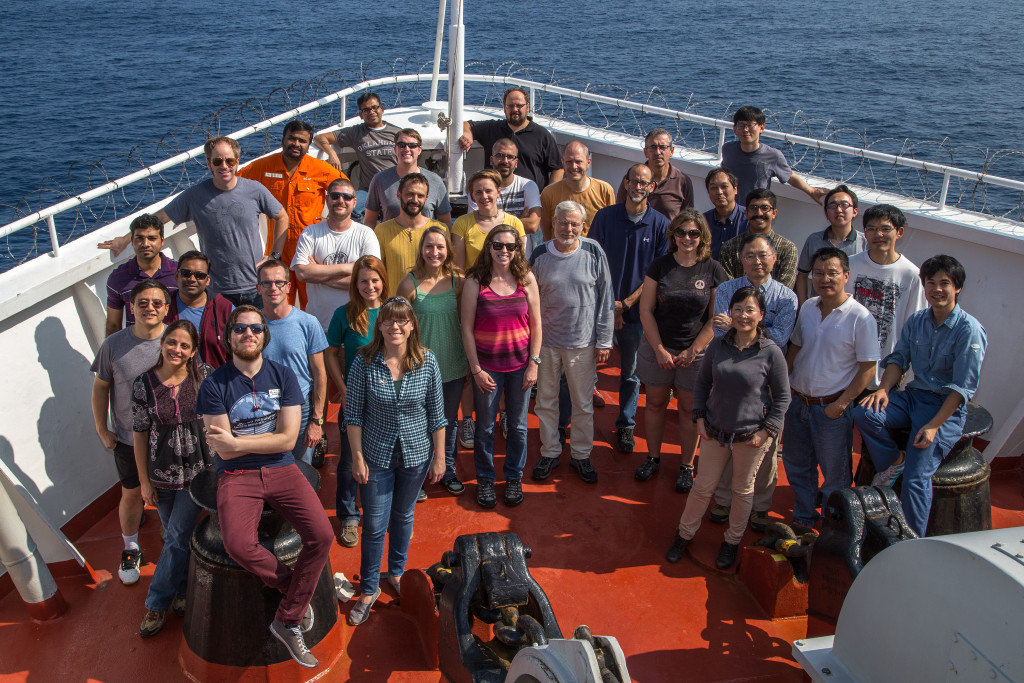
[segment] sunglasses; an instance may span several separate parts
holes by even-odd
[[[207,272],[191,270],[189,269],[179,268],[178,271],[183,279],[193,278],[199,281],[205,280],[208,276]]]
[[[265,327],[262,323],[256,324],[249,324],[235,323],[231,328],[233,333],[237,335],[242,335],[247,329],[255,335],[263,334]]]
[[[166,304],[164,300],[157,300],[139,299],[134,302],[135,307],[140,309],[151,308],[158,311],[164,308]]]
[[[332,200],[344,199],[346,201],[351,201],[355,199],[356,195],[343,192],[329,192],[328,197]]]
[[[271,289],[276,288],[280,289],[284,287],[289,284],[289,280],[264,280],[257,283],[262,287],[266,289]]]
[[[234,167],[238,164],[238,159],[234,158],[211,158],[211,164],[215,167],[219,167],[223,165],[230,167]]]
[[[499,252],[503,250],[510,252],[514,252],[518,247],[516,243],[506,243],[492,242],[491,247],[494,250]]]
[[[407,142],[401,141],[395,143],[395,146],[399,148],[408,148],[413,149],[421,147],[421,143],[413,142]]]
[[[688,238],[695,239],[699,239],[701,235],[701,231],[696,229],[690,230],[677,230],[675,234],[676,237]]]

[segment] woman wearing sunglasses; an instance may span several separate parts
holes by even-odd
[[[508,433],[504,466],[506,485],[504,500],[506,505],[515,506],[523,501],[521,478],[526,459],[527,414],[529,394],[537,379],[541,341],[541,330],[538,286],[522,253],[522,238],[518,230],[508,225],[501,225],[489,230],[478,261],[468,273],[462,299],[462,334],[474,386],[474,401],[477,418],[475,429],[474,460],[478,483],[477,501],[484,509],[496,506],[494,455],[494,431],[500,396],[504,395],[507,414]]]

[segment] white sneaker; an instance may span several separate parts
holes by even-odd
[[[127,549],[122,552],[121,564],[118,570],[118,576],[122,583],[126,585],[130,585],[139,581],[140,576],[141,554],[141,550],[137,548]]]
[[[474,447],[474,442],[475,426],[472,418],[464,418],[460,425],[458,439],[460,444],[463,448],[470,449]]]
[[[905,467],[905,460],[890,466],[885,470],[876,474],[871,481],[871,486],[891,487],[903,472]]]

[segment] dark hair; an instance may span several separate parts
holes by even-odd
[[[337,186],[347,186],[355,190],[355,187],[351,180],[345,177],[340,177],[335,179],[329,184],[327,188],[327,192],[333,191],[333,188]]]
[[[136,298],[142,291],[150,289],[158,289],[162,291],[164,297],[165,305],[169,305],[170,301],[170,293],[166,286],[162,283],[154,279],[149,278],[139,282],[130,290],[130,300],[133,305]]]
[[[772,253],[777,255],[777,250],[774,244],[766,234],[760,233],[748,232],[741,233],[739,245],[739,250],[741,253],[746,246],[757,240],[764,240],[768,245]]]
[[[919,271],[920,278],[923,286],[927,278],[935,276],[939,272],[945,272],[953,282],[954,286],[957,290],[961,290],[964,285],[966,276],[964,268],[960,262],[952,256],[944,255],[938,255],[930,258],[923,262]]]
[[[491,154],[493,154],[495,149],[501,147],[512,147],[516,149],[516,153],[518,156],[518,144],[512,138],[503,137],[495,141],[492,145]]]
[[[429,193],[429,182],[424,174],[418,172],[413,173],[409,173],[402,177],[399,183],[398,190],[399,193],[403,192],[407,185],[414,182],[423,184],[423,185],[427,186]]]
[[[502,101],[503,107],[506,102],[508,96],[514,92],[518,92],[522,94],[529,104],[529,93],[522,87],[518,86],[514,86],[506,89],[502,96]]]
[[[129,229],[133,236],[137,230],[146,229],[156,229],[162,239],[164,236],[164,225],[154,214],[143,213],[136,217],[130,224]]]
[[[707,261],[711,256],[711,246],[712,236],[706,219],[702,213],[692,208],[685,208],[676,215],[671,222],[667,231],[668,247],[668,253],[675,253],[679,249],[675,239],[676,233],[680,231],[686,223],[695,223],[701,234],[696,253],[697,261],[702,262]]]
[[[500,193],[501,185],[501,176],[497,171],[490,169],[484,169],[473,174],[467,182],[466,187],[467,194],[472,195],[475,183],[484,180],[489,180],[494,183],[496,188]]]
[[[666,129],[662,128],[655,128],[646,134],[644,141],[645,147],[653,138],[661,136],[665,136],[669,137],[671,146],[672,142],[672,135]]]
[[[360,350],[366,364],[370,363],[381,350],[384,344],[381,329],[383,323],[389,320],[405,318],[411,320],[412,328],[408,337],[406,351],[401,363],[403,368],[406,372],[413,370],[423,364],[424,358],[423,348],[421,344],[417,317],[409,302],[401,297],[391,297],[383,303],[378,314],[371,341]]]
[[[904,213],[898,208],[890,204],[877,204],[867,209],[864,214],[862,220],[862,225],[866,228],[869,221],[886,220],[892,223],[896,229],[905,228],[907,222]]]
[[[200,260],[206,263],[208,270],[210,267],[210,259],[205,254],[198,250],[189,250],[180,256],[178,259],[179,268],[182,263],[191,260]]]
[[[287,265],[283,261],[272,258],[267,258],[257,269],[257,281],[260,277],[264,270],[271,268],[284,268],[286,280],[290,277],[290,271]]]
[[[756,107],[750,105],[746,105],[739,108],[735,113],[733,117],[733,121],[734,125],[741,122],[753,122],[763,126],[766,122],[766,118],[762,110]]]
[[[767,329],[763,319],[766,312],[766,303],[763,295],[758,287],[750,286],[745,286],[738,289],[731,298],[728,308],[730,312],[733,306],[750,298],[754,298],[758,305],[762,314],[762,320],[758,323],[757,330],[758,336],[763,336],[767,334]]]
[[[712,180],[717,174],[725,174],[733,187],[738,189],[738,178],[733,172],[723,166],[719,166],[711,169],[707,174],[705,178],[705,186],[708,191]]]
[[[230,314],[226,322],[223,339],[225,344],[230,352],[230,345],[231,329],[242,313],[251,312],[257,313],[260,317],[261,322],[264,326],[263,341],[263,345],[260,352],[265,349],[269,343],[271,338],[270,329],[264,314],[261,310],[251,305],[245,304],[235,308]]]
[[[752,201],[758,199],[765,199],[769,200],[773,209],[777,209],[777,196],[769,190],[765,188],[756,188],[748,193],[745,199],[745,206],[749,206]]]
[[[161,352],[155,365],[149,371],[153,371],[162,366],[163,362],[162,346],[165,339],[173,332],[179,329],[184,329],[190,336],[194,352],[186,364],[187,375],[195,384],[197,388],[200,381],[197,359],[196,361],[199,342],[198,332],[192,322],[184,319],[179,319],[167,325],[161,337]]]
[[[371,99],[376,99],[379,105],[381,104],[381,100],[378,94],[374,92],[364,92],[357,100],[357,108],[361,109],[365,103]]]
[[[385,265],[381,259],[372,255],[363,255],[353,264],[349,290],[350,296],[350,301],[345,307],[347,320],[350,326],[362,336],[366,336],[368,329],[368,319],[366,302],[358,289],[358,279],[363,269],[370,269],[376,272],[381,279],[381,297],[385,299],[389,297],[389,282]]]
[[[405,128],[396,132],[395,137],[395,142],[397,143],[399,137],[402,136],[411,137],[415,139],[422,145],[422,137],[418,130],[411,128]]]
[[[313,136],[313,127],[308,123],[304,121],[295,119],[289,122],[285,127],[282,133],[282,141],[292,132],[300,131],[308,133],[311,140]]]
[[[827,211],[827,205],[832,196],[838,193],[844,193],[849,195],[851,199],[851,202],[854,208],[858,208],[858,198],[854,191],[844,184],[840,184],[828,192],[824,197],[822,202]]]
[[[513,235],[516,248],[512,253],[512,258],[510,262],[510,271],[519,286],[525,286],[530,272],[530,266],[523,254],[522,240],[517,230],[511,226],[504,223],[491,229],[486,236],[479,256],[476,262],[467,273],[467,277],[472,277],[477,280],[481,288],[488,286],[491,280],[493,263],[492,250],[491,246],[494,241],[494,237],[500,234],[509,233]]]
[[[831,246],[827,246],[821,248],[814,253],[811,260],[812,265],[817,262],[830,260],[834,258],[839,260],[844,273],[848,273],[850,269],[849,266],[849,258],[847,254],[837,247]]]

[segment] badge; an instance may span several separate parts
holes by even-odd
[[[704,280],[697,280],[694,284],[695,289],[699,290],[703,290],[706,286],[706,284]]]
[[[268,396],[271,398],[279,398],[281,393],[279,388],[274,388],[276,389],[270,389],[268,392]]]

